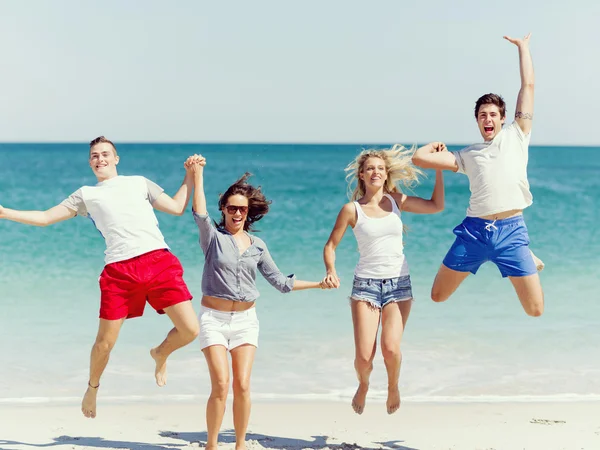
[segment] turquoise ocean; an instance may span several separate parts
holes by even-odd
[[[434,304],[428,294],[438,266],[453,240],[452,228],[463,219],[469,198],[468,181],[464,175],[445,173],[446,209],[437,216],[402,215],[409,229],[404,241],[416,299],[403,340],[402,395],[406,401],[478,401],[600,399],[600,295],[598,291],[600,264],[600,147],[531,147],[529,177],[535,202],[525,213],[534,252],[547,264],[541,275],[547,308],[540,319],[525,315],[509,283],[490,262],[467,280],[447,303]],[[3,347],[0,368],[0,403],[55,402],[78,402],[87,384],[89,355],[97,331],[99,300],[98,277],[103,267],[104,241],[89,219],[77,218],[43,229],[0,220],[0,341]],[[308,280],[320,280],[324,275],[322,250],[341,206],[347,201],[343,168],[364,145],[156,144],[120,144],[120,175],[145,175],[173,195],[184,177],[183,162],[189,154],[200,153],[207,157],[205,182],[210,214],[217,216],[217,195],[247,170],[273,202],[270,213],[259,223],[260,232],[282,272]],[[315,290],[281,294],[260,279],[261,298],[256,302],[262,331],[252,378],[253,399],[350,399],[356,386],[353,364],[353,339],[348,297],[358,253],[352,230],[348,230],[337,252],[337,269],[343,283],[339,290]],[[196,342],[174,354],[170,361],[168,386],[160,389],[155,386],[149,349],[160,342],[172,325],[148,306],[144,316],[126,322],[102,380],[102,400],[192,400],[205,398],[211,390],[206,365]],[[55,205],[81,186],[96,183],[87,161],[87,144],[0,144],[0,204],[15,209],[46,209]],[[182,262],[196,311],[200,301],[203,258],[190,208],[182,218],[156,212],[167,243]],[[384,401],[387,383],[381,354],[377,354],[369,399]],[[428,173],[414,193],[430,196],[434,173]]]

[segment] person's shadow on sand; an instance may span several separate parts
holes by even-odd
[[[187,446],[187,444],[154,444],[139,442],[108,440],[98,437],[91,437],[62,436],[53,438],[53,442],[42,444],[36,444],[16,441],[0,440],[0,445],[12,445],[27,446],[39,448],[51,447],[61,445],[71,445],[74,449],[77,446],[88,448],[102,448],[138,450],[175,450]]]
[[[328,436],[311,436],[313,440],[311,441],[303,439],[248,433],[245,440],[253,440],[258,442],[262,447],[270,449],[324,449],[326,448],[334,450],[383,450],[387,449],[394,450],[420,450],[415,448],[400,445],[400,440],[394,441],[378,442],[382,447],[361,447],[355,443],[329,444],[327,442]],[[161,431],[159,436],[180,439],[186,442],[186,446],[194,443],[205,444],[207,437],[207,432],[183,432]],[[233,429],[224,430],[219,433],[219,443],[235,443],[235,433]]]
[[[74,449],[78,446],[88,448],[102,448],[138,450],[175,450],[190,446],[195,443],[204,444],[207,438],[207,432],[181,432],[163,431],[158,434],[164,438],[179,439],[185,443],[171,443],[155,444],[139,442],[109,440],[99,437],[87,437],[61,436],[53,438],[53,442],[42,444],[36,444],[16,441],[0,440],[0,445],[23,446],[42,448],[64,445],[71,445]],[[263,447],[269,449],[303,449],[307,448],[314,449],[351,450],[419,450],[415,448],[400,445],[398,441],[377,442],[382,446],[376,448],[362,447],[354,443],[327,444],[327,436],[312,436],[312,441],[302,439],[273,436],[249,433],[246,440],[255,440]],[[235,435],[234,430],[226,430],[221,432],[219,441],[223,443],[235,443]]]

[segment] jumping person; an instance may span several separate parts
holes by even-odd
[[[510,125],[503,128],[506,116],[506,104],[498,94],[485,94],[477,100],[474,113],[484,142],[472,145],[457,152],[436,152],[430,148],[423,148],[416,152],[413,159],[415,165],[425,168],[449,170],[466,174],[469,179],[471,195],[466,219],[454,229],[455,241],[445,257],[433,284],[431,296],[435,302],[446,301],[470,273],[475,274],[483,262],[492,261],[497,265],[503,277],[509,278],[526,313],[531,316],[541,316],[544,308],[544,297],[538,273],[544,265],[529,249],[529,237],[522,211],[533,203],[527,176],[528,150],[533,117],[534,95],[534,71],[529,47],[530,33],[522,39],[504,38],[518,47],[519,54],[521,86],[517,99],[515,119]]]
[[[417,181],[420,171],[411,164],[412,152],[398,145],[386,150],[364,150],[346,169],[350,189],[356,183],[352,196],[353,201],[344,205],[338,215],[334,227],[324,248],[324,261],[327,275],[324,280],[328,287],[338,287],[340,283],[335,267],[335,250],[349,225],[353,229],[358,245],[360,257],[355,270],[352,291],[350,296],[355,346],[355,367],[359,385],[352,401],[352,407],[357,414],[363,414],[375,354],[378,329],[381,323],[381,346],[388,377],[388,394],[386,404],[388,414],[394,413],[400,406],[399,379],[402,356],[400,349],[401,340],[412,305],[413,297],[408,265],[403,250],[403,227],[401,211],[425,214],[432,214],[444,210],[444,190],[442,172],[436,171],[435,186],[430,200],[404,194],[397,187],[398,182],[408,186]],[[445,149],[443,143],[432,143],[427,146]]]
[[[89,418],[96,418],[96,399],[101,376],[108,362],[110,353],[117,340],[120,329],[126,319],[142,316],[146,301],[160,314],[167,314],[175,326],[161,344],[150,351],[155,363],[155,382],[160,386],[166,385],[166,360],[172,352],[194,340],[198,334],[199,327],[191,302],[192,297],[183,279],[183,270],[179,261],[170,251],[160,231],[153,208],[174,215],[183,215],[193,188],[193,180],[187,170],[183,184],[172,199],[158,185],[141,176],[118,176],[117,169],[119,158],[115,145],[103,135],[90,142],[89,164],[98,181],[95,186],[83,186],[58,205],[45,211],[21,211],[0,207],[0,218],[35,226],[46,226],[69,219],[77,215],[89,217],[106,241],[105,266],[99,279],[101,294],[99,328],[91,353],[88,386],[82,402],[82,413]]]
[[[220,222],[216,227],[208,214],[203,184],[203,175],[206,159],[199,154],[186,160],[186,167],[193,171],[195,188],[193,200],[193,214],[200,233],[200,245],[205,256],[202,284],[203,294],[199,316],[200,329],[199,342],[208,366],[211,380],[211,392],[206,409],[207,431],[207,449],[217,449],[218,435],[225,412],[225,404],[229,387],[229,368],[227,352],[231,354],[233,379],[233,418],[236,437],[236,450],[245,449],[245,440],[251,408],[250,391],[250,376],[258,342],[259,326],[255,305],[259,293],[255,284],[257,271],[274,287],[282,293],[311,288],[327,288],[323,282],[312,282],[297,280],[294,275],[284,276],[276,266],[263,240],[252,234],[253,225],[268,213],[270,203],[260,189],[247,183],[248,172],[226,190],[219,200]]]

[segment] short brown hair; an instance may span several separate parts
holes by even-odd
[[[504,118],[506,114],[506,103],[500,95],[490,93],[482,96],[477,100],[475,107],[474,113],[476,119],[478,116],[479,110],[481,106],[488,104],[492,104],[497,106],[501,115],[501,118]]]
[[[89,142],[90,151],[96,145],[102,143],[106,143],[110,144],[113,148],[115,156],[117,156],[117,151],[116,147],[112,141],[103,136],[100,136]]]

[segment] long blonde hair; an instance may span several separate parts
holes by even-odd
[[[384,186],[384,192],[388,193],[401,192],[398,186],[400,183],[409,189],[417,183],[419,176],[423,175],[423,172],[412,164],[411,160],[415,147],[408,149],[398,143],[387,149],[365,149],[345,168],[346,176],[346,180],[348,183],[348,194],[351,200],[356,201],[365,195],[365,186],[364,181],[360,179],[359,175],[363,170],[364,164],[368,158],[375,157],[382,159],[385,164],[387,175],[387,179]]]

